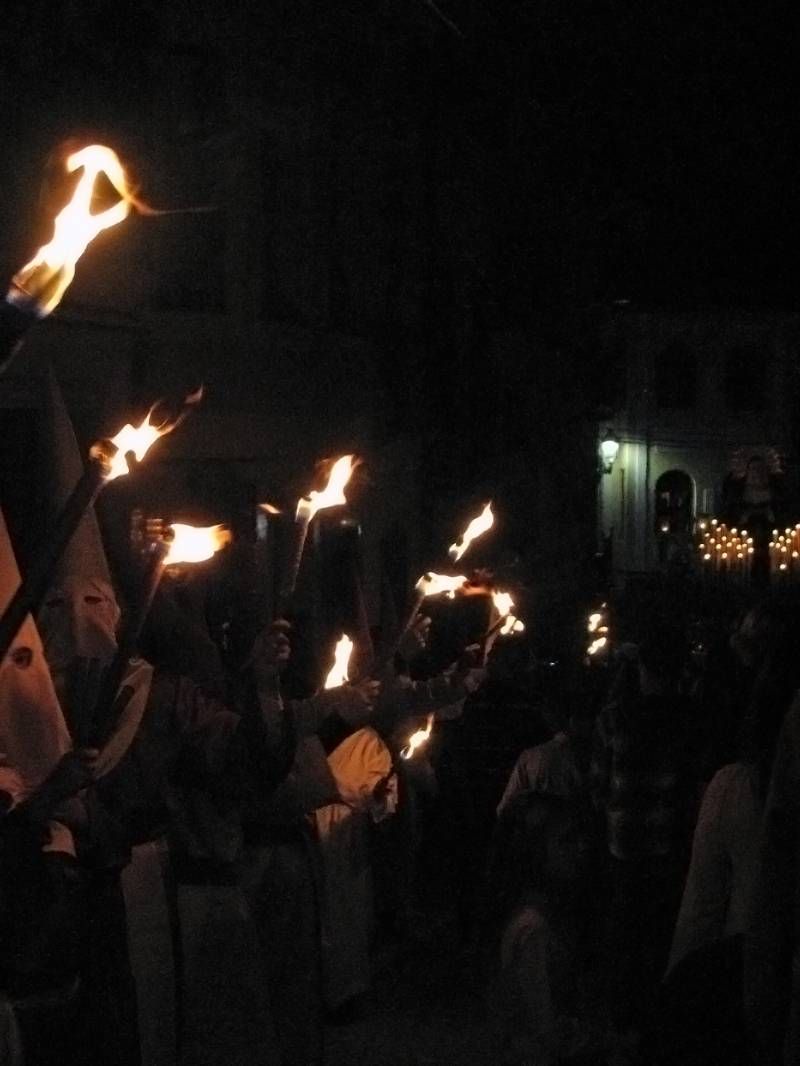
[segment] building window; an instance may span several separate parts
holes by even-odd
[[[689,410],[695,406],[697,386],[697,362],[695,354],[682,340],[673,340],[657,357],[655,363],[655,396],[657,407],[663,410]]]
[[[729,410],[735,412],[760,411],[764,409],[766,400],[766,380],[768,357],[766,350],[755,345],[744,345],[731,348],[725,353],[724,374],[724,388],[726,405]]]
[[[658,536],[690,536],[692,532],[694,495],[692,480],[688,474],[680,470],[671,470],[658,477],[655,488],[655,531]]]

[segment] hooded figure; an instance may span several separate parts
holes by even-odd
[[[24,621],[0,667],[0,990],[0,1059],[17,1062],[9,1049],[20,1041],[4,991],[19,997],[42,988],[59,991],[74,977],[80,941],[80,884],[76,872],[73,836],[67,826],[43,813],[32,818],[32,806],[26,806],[25,815],[18,817],[15,808],[32,800],[58,767],[71,745],[35,625],[29,615]],[[0,510],[0,611],[4,611],[21,582],[4,518]]]
[[[94,704],[103,668],[109,664],[116,650],[116,630],[120,615],[94,509],[90,508],[84,515],[61,559],[56,577],[46,596],[38,618],[46,656],[73,738],[82,742],[88,738],[89,724],[84,717]],[[82,475],[84,467],[71,421],[52,369],[48,364],[43,385],[42,450],[45,459],[44,484],[53,522]]]
[[[9,809],[31,796],[70,747],[70,739],[54,688],[39,635],[33,619],[28,615],[0,666],[0,791],[5,808]],[[20,576],[3,515],[0,510],[0,610],[5,610],[20,583]]]

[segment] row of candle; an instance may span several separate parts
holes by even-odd
[[[792,527],[788,527],[782,532],[777,529],[772,529],[772,537],[768,546],[769,553],[770,575],[777,577],[796,577],[800,572],[800,523]]]
[[[755,553],[754,540],[746,529],[730,528],[716,519],[711,519],[708,523],[704,522],[698,523],[701,535],[698,547],[704,573],[725,574],[732,576],[750,576],[753,558]]]

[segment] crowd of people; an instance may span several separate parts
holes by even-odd
[[[486,850],[482,903],[491,999],[504,1063],[778,1064],[798,1062],[796,928],[800,704],[795,703],[800,680],[800,591],[790,587],[765,593],[698,654],[680,627],[651,618],[635,643],[620,645],[601,670],[602,680],[560,700],[552,738],[521,753],[500,795],[495,825]]]
[[[573,670],[537,657],[521,635],[456,648],[446,662],[430,654],[431,621],[423,615],[407,627],[387,658],[350,684],[288,696],[284,682],[300,628],[281,617],[269,623],[237,654],[219,646],[196,606],[162,588],[142,642],[147,658],[132,657],[111,701],[103,700],[103,680],[117,652],[122,613],[94,514],[88,511],[37,613],[21,627],[0,667],[0,1057],[3,1066],[272,1064],[323,1066],[325,1025],[345,1023],[365,1008],[377,936],[411,942],[417,911],[439,898],[451,909],[465,965],[481,967],[497,1061],[508,1065],[752,1063],[763,1066],[800,1061],[796,938],[800,759],[800,596],[792,587],[766,594],[699,655],[679,626],[651,618],[631,642]],[[12,538],[3,520],[0,524],[0,608],[5,609],[20,581]],[[431,739],[409,758],[408,739],[428,722]],[[61,462],[72,447],[60,437]]]

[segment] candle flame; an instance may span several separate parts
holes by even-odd
[[[139,425],[135,427],[128,422],[111,440],[116,449],[115,453],[108,458],[109,468],[107,480],[111,481],[130,472],[126,456],[132,451],[138,463],[142,460],[150,448],[158,439],[171,432],[184,420],[193,406],[201,401],[203,394],[202,386],[185,398],[180,413],[174,418],[155,423],[150,420],[158,404],[154,405]]]
[[[420,747],[427,742],[431,735],[434,717],[433,713],[428,713],[425,727],[417,730],[409,737],[407,746],[402,749],[400,753],[401,757],[406,760],[411,759],[416,751]]]
[[[211,558],[217,552],[231,541],[232,537],[230,530],[223,524],[207,527],[196,527],[176,522],[170,526],[174,536],[164,561],[164,565],[172,565],[203,562]]]
[[[355,643],[344,633],[337,643],[334,652],[334,664],[327,676],[324,685],[325,690],[338,687],[346,683],[349,679],[349,662]]]
[[[338,459],[332,466],[326,487],[322,491],[313,490],[298,502],[297,517],[307,516],[309,522],[319,510],[333,506],[341,505],[347,503],[344,491],[358,463],[357,458],[353,455],[345,455]]]
[[[447,593],[451,599],[467,582],[467,578],[463,575],[457,576],[445,575],[429,572],[421,577],[414,587],[426,597]]]
[[[11,298],[34,300],[41,316],[47,315],[57,306],[74,277],[76,264],[91,241],[102,231],[123,221],[129,213],[134,200],[122,165],[116,153],[107,146],[92,144],[66,157],[66,169],[68,173],[83,169],[70,201],[55,218],[53,236],[15,276],[12,283]],[[106,210],[93,214],[91,210],[96,180],[103,173],[121,198],[118,202]]]
[[[474,540],[492,527],[495,522],[490,500],[479,515],[470,522],[458,541],[450,546],[448,553],[453,562],[459,561],[467,551]]]

